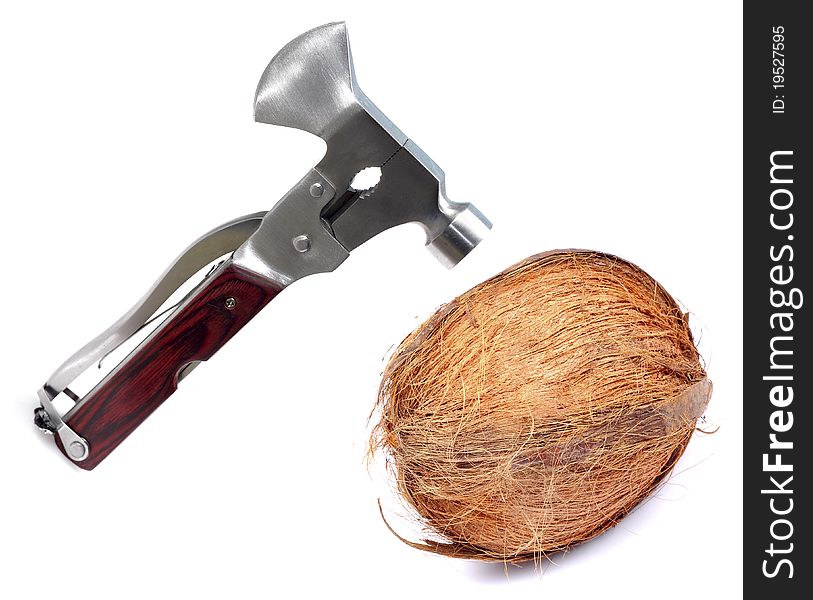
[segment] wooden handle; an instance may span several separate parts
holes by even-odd
[[[82,468],[92,470],[177,389],[179,374],[191,363],[207,360],[282,290],[281,286],[228,262],[222,265],[163,323],[74,408],[66,423],[89,443],[89,455],[82,461],[73,461]],[[55,436],[59,448],[69,459],[73,460],[59,442],[59,437]]]

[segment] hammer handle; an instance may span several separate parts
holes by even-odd
[[[71,411],[65,423],[88,442],[89,454],[83,461],[74,461],[55,435],[59,449],[80,468],[92,470],[176,390],[181,372],[190,364],[208,359],[282,290],[282,286],[227,261],[213,273],[143,342]]]

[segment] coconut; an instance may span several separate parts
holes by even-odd
[[[686,312],[652,277],[631,263],[611,255],[587,251],[559,251],[533,256],[480,284],[444,306],[401,343],[387,364],[378,396],[378,421],[371,439],[371,453],[382,452],[399,493],[427,531],[422,541],[406,541],[412,546],[450,556],[514,562],[535,559],[591,539],[615,525],[661,485],[683,453],[708,402],[712,390],[691,333]]]

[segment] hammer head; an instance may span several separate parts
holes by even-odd
[[[472,205],[451,202],[445,196],[443,171],[381,112],[360,89],[356,80],[345,23],[332,23],[315,28],[291,41],[272,59],[260,80],[255,97],[254,112],[256,121],[301,129],[321,137],[327,144],[326,154],[315,169],[335,191],[335,195],[322,208],[320,216],[340,244],[349,251],[386,229],[407,222],[419,222],[427,232],[427,245],[439,260],[448,266],[453,266],[478,244],[492,224]],[[356,190],[350,187],[355,175],[368,167],[379,167],[382,175],[377,185],[367,190]]]

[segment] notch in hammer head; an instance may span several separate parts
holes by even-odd
[[[318,216],[343,248],[350,251],[384,230],[408,222],[418,222],[426,229],[428,249],[445,265],[453,266],[479,243],[491,224],[473,205],[450,202],[445,195],[443,171],[413,142],[406,137],[362,92],[356,81],[345,23],[334,23],[315,28],[291,41],[273,58],[263,74],[256,92],[254,111],[256,121],[301,129],[321,137],[327,144],[327,152],[314,170],[315,176],[323,178],[334,194],[322,204]],[[370,190],[354,190],[351,185],[355,175],[367,167],[381,167],[381,180]]]

